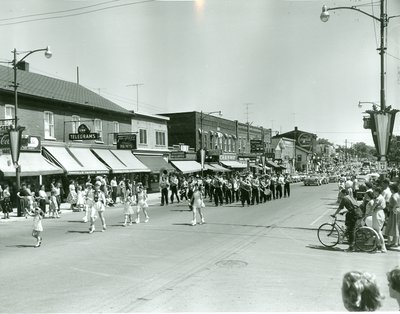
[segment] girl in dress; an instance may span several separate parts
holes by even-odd
[[[138,182],[137,187],[137,195],[136,193],[137,201],[137,217],[135,221],[136,223],[140,223],[140,213],[142,210],[145,216],[145,221],[143,222],[147,223],[149,221],[149,217],[147,211],[148,206],[147,201],[147,193],[143,186],[141,182]]]
[[[4,217],[5,218],[9,219],[9,213],[13,212],[12,211],[11,196],[8,185],[5,185],[3,193],[3,202],[2,206]]]
[[[59,206],[58,208],[58,203],[56,193],[57,192],[53,189],[52,188],[49,202],[49,218],[50,216],[53,218],[58,218],[60,217],[58,212]]]
[[[33,216],[33,227],[32,236],[37,239],[37,242],[35,246],[34,245],[35,248],[40,247],[42,241],[42,237],[41,235],[43,231],[42,221],[44,214],[44,212],[39,208],[41,207],[36,206],[31,214],[30,212],[29,215]]]
[[[67,197],[67,202],[70,203],[71,207],[69,208],[72,210],[74,210],[77,202],[77,195],[76,188],[75,184],[73,180],[71,180],[69,186],[69,193]]]
[[[134,209],[133,210],[134,202],[134,195],[132,195],[129,193],[127,193],[126,197],[124,200],[124,210],[125,220],[123,226],[126,227],[128,223],[128,218],[129,220],[129,225],[132,225],[133,221]]]
[[[77,187],[77,197],[76,208],[79,212],[83,210],[85,205],[84,192],[82,191],[82,187],[83,186],[79,185]]]
[[[201,191],[201,184],[200,186],[196,183],[195,182],[194,187],[193,194],[191,199],[193,216],[191,223],[192,226],[195,226],[197,222],[197,212],[199,213],[200,217],[200,221],[199,225],[205,223],[204,217],[201,209],[205,207],[203,199],[203,195]]]

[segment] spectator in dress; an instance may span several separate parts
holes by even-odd
[[[400,307],[400,268],[396,267],[389,272],[387,273],[387,277],[389,289],[389,293],[390,297],[396,299],[396,300],[399,305],[399,309]]]

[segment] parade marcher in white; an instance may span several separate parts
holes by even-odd
[[[100,190],[102,183],[96,180],[95,187],[93,194],[93,204],[91,209],[89,233],[93,233],[95,229],[96,213],[97,212],[102,223],[102,231],[103,233],[106,229],[106,224],[104,215],[106,200],[104,192]]]
[[[199,224],[201,224],[205,223],[204,216],[201,209],[205,207],[201,190],[202,190],[201,185],[196,184],[194,184],[194,189],[192,197],[192,208],[193,218],[190,225],[195,226],[197,223],[197,212],[198,212],[200,216],[200,220]]]
[[[79,211],[83,211],[85,206],[85,202],[84,191],[82,191],[82,187],[83,186],[79,185],[77,187],[77,195],[76,210]]]
[[[84,192],[85,205],[85,215],[82,219],[84,223],[86,223],[91,220],[90,219],[92,211],[93,201],[93,187],[91,183],[89,182],[86,183],[86,188]]]
[[[75,210],[75,208],[77,201],[77,195],[75,183],[73,180],[71,180],[69,186],[69,193],[67,197],[67,201],[70,205],[70,209],[73,210]]]
[[[143,211],[145,218],[144,222],[147,223],[149,220],[149,218],[147,210],[148,206],[147,201],[147,193],[143,186],[141,182],[139,182],[137,186],[137,217],[135,221],[136,223],[140,223],[140,212]]]

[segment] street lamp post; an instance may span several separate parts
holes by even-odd
[[[221,111],[216,111],[205,113],[202,110],[200,113],[200,132],[201,130],[200,139],[200,151],[201,169],[201,176],[203,177],[204,164],[205,158],[205,153],[203,139],[203,123],[204,115],[211,115],[216,113],[220,116],[222,115]]]
[[[30,55],[36,52],[44,51],[45,58],[51,58],[52,54],[48,45],[46,48],[38,49],[30,51],[26,51],[18,52],[14,47],[13,54],[13,59],[12,63],[14,74],[13,89],[14,87],[14,126],[10,129],[9,133],[10,147],[12,160],[14,165],[16,169],[16,182],[17,190],[20,191],[20,167],[18,163],[19,161],[21,139],[22,133],[25,128],[18,125],[18,95],[17,70],[19,65]],[[17,207],[18,211],[17,215],[22,217],[22,210],[19,205]],[[17,60],[17,56],[20,54],[25,54],[18,62]]]
[[[358,8],[357,6],[345,7],[337,7],[329,8],[325,5],[323,5],[320,17],[322,22],[327,22],[330,16],[329,11],[344,9],[357,11],[374,19],[380,23],[380,46],[378,49],[380,56],[380,110],[375,105],[372,110],[365,111],[370,114],[371,122],[371,130],[375,146],[378,152],[379,160],[386,163],[386,156],[389,149],[390,139],[391,138],[394,124],[395,116],[398,110],[390,108],[391,106],[386,107],[385,90],[385,68],[384,70],[386,46],[385,45],[385,29],[388,25],[390,19],[400,17],[400,15],[388,17],[387,13],[385,11],[385,0],[380,0],[380,17],[375,16]]]

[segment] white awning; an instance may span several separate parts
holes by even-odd
[[[210,163],[209,166],[213,168],[212,170],[216,172],[230,172],[231,170],[224,167],[216,163]]]
[[[201,172],[201,164],[195,161],[171,161],[171,164],[177,168],[180,172],[185,173],[183,174],[190,173]]]
[[[117,158],[129,169],[133,172],[137,173],[140,172],[151,172],[151,170],[135,156],[134,156],[130,150],[111,150],[112,154]]]
[[[223,164],[225,166],[232,168],[244,169],[247,168],[247,164],[241,163],[237,161],[220,161],[222,165]]]
[[[92,149],[95,155],[102,159],[105,164],[111,169],[113,173],[124,173],[131,172],[125,165],[112,154],[110,150],[106,149]]]
[[[60,174],[64,172],[63,170],[49,161],[45,158],[38,152],[21,152],[19,159],[20,168],[21,172],[20,173],[21,176],[36,176],[43,175]],[[12,177],[16,176],[16,169],[12,163],[12,159],[11,155],[0,155],[0,169],[3,173],[5,177]]]
[[[109,169],[91,152],[89,148],[72,148],[60,147],[44,146],[45,149],[69,175],[92,174],[104,174],[109,173]]]

